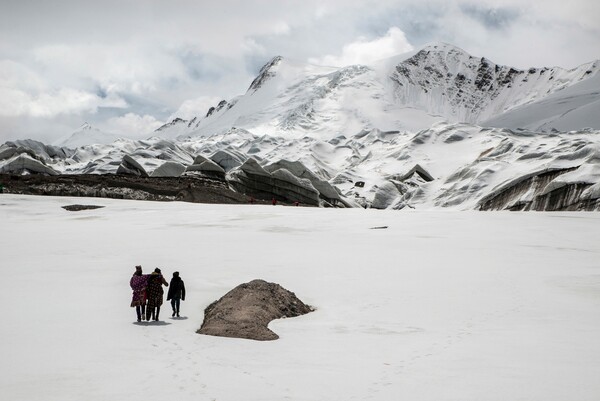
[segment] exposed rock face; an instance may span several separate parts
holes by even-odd
[[[96,174],[86,175],[79,174],[50,176],[40,174],[18,175],[0,174],[0,183],[4,184],[4,193],[36,195],[63,196],[93,197],[123,199],[165,201],[183,201],[201,203],[211,203],[234,204],[247,203],[246,196],[232,191],[224,181],[195,177],[188,177],[184,176],[176,178],[166,177],[158,177],[146,178],[129,175],[100,175]]]
[[[529,210],[546,211],[555,211],[600,210],[600,193],[593,190],[594,184],[585,182],[565,182],[558,177],[565,176],[570,172],[577,170],[579,167],[546,170],[524,176],[510,182],[502,187],[497,189],[480,201],[480,210],[502,210],[525,211]]]
[[[15,154],[28,153],[32,158],[39,159],[49,159],[56,160],[68,158],[73,156],[74,151],[70,149],[48,145],[38,141],[28,139],[28,140],[7,141],[7,142],[0,146],[0,160],[8,158]]]
[[[129,155],[125,155],[122,161],[117,170],[117,174],[128,175],[132,175],[142,177],[148,177],[148,174],[142,166]]]
[[[242,165],[244,159],[241,157],[229,151],[220,150],[211,155],[211,160],[220,166],[226,171],[230,170],[241,165]]]
[[[68,211],[75,211],[90,210],[95,209],[102,208],[105,206],[93,205],[87,205],[73,204],[75,205],[70,205],[62,206],[62,208]]]
[[[591,185],[586,183],[572,183],[542,194],[536,197],[532,203],[531,210],[542,211],[600,211],[600,194],[597,194],[595,198],[582,196]]]
[[[254,280],[250,282],[239,285],[220,299],[214,302],[206,308],[204,321],[197,333],[202,334],[216,336],[250,339],[262,341],[269,340],[275,340],[280,337],[268,328],[269,322],[275,319],[300,316],[314,310],[298,299],[295,294],[274,283],[270,283],[263,280]]]
[[[400,102],[421,108],[431,113],[439,113],[448,118],[455,118],[460,121],[478,122],[502,113],[511,108],[540,99],[547,95],[561,90],[573,83],[588,79],[593,73],[592,69],[587,75],[585,69],[597,67],[584,65],[572,70],[564,70],[559,67],[523,70],[507,66],[498,65],[485,58],[476,58],[453,46],[441,44],[426,47],[396,66],[391,78],[396,84],[395,95]]]
[[[278,200],[291,203],[298,202],[309,205],[319,205],[319,193],[314,187],[309,180],[296,177],[290,172],[282,168],[276,170],[271,174],[261,166],[254,159],[250,158],[238,169],[231,172],[228,176],[229,183],[238,191],[254,197],[258,199],[270,199],[273,197]]]
[[[435,180],[434,179],[425,169],[418,164],[416,164],[412,169],[405,174],[398,177],[397,178],[398,181],[405,181],[411,179],[416,173],[423,181],[428,182]]]
[[[178,177],[186,171],[186,167],[181,164],[176,162],[169,161],[164,163],[151,173],[151,177]]]
[[[203,163],[209,160],[209,159],[202,155],[196,155],[193,161],[193,165],[198,165]]]
[[[22,153],[15,156],[1,167],[0,168],[0,173],[21,174],[29,174],[33,173],[49,175],[58,175],[59,173],[39,160],[33,158],[27,153]]]
[[[225,180],[225,170],[220,166],[213,161],[201,155],[197,155],[194,160],[194,163],[186,168],[185,175],[199,175],[207,177],[216,178],[220,180]]]
[[[173,120],[163,125],[155,130],[155,132],[159,132],[164,131],[171,127],[181,124],[187,124],[190,122],[187,120],[185,120],[181,118],[174,118]]]
[[[390,182],[387,182],[377,188],[371,207],[377,209],[385,209],[392,205],[399,195],[400,197],[400,192],[394,184]]]
[[[272,77],[276,75],[276,69],[277,65],[284,59],[280,56],[276,56],[265,65],[261,69],[257,77],[254,79],[249,88],[248,91],[254,91],[261,87],[264,83]]]
[[[340,196],[333,186],[326,181],[321,179],[304,165],[297,161],[293,162],[286,160],[281,160],[265,167],[265,171],[273,172],[282,168],[288,171],[298,178],[308,179],[314,188],[318,191],[321,198],[330,203],[334,204],[341,200]]]

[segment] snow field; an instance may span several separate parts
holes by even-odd
[[[6,400],[104,400],[108,399],[249,400],[545,400],[597,400],[600,395],[600,271],[598,266],[600,219],[595,213],[509,213],[342,210],[250,205],[236,206],[1,195],[0,200],[0,247],[2,251],[0,269],[5,282],[0,301],[4,323],[0,326],[0,387]],[[206,306],[237,285],[256,278],[277,282],[317,310],[299,318],[274,321],[270,326],[282,338],[271,343],[196,335]],[[182,320],[171,319],[169,303],[163,304],[160,324],[136,324],[128,282],[136,264],[142,264],[146,273],[160,266],[168,281],[173,271],[179,270],[189,292],[182,306]],[[107,206],[93,211],[67,212],[60,206],[77,203]]]

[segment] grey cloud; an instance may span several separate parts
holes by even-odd
[[[491,7],[487,7],[484,5],[468,3],[470,4],[461,4],[460,7],[461,11],[466,15],[478,21],[488,28],[495,29],[507,29],[511,24],[516,23],[521,13],[518,9],[510,7],[499,8]]]
[[[178,56],[185,67],[187,73],[190,79],[196,81],[210,80],[213,81],[222,79],[227,76],[232,74],[234,69],[231,65],[231,60],[225,57],[192,51],[186,51]]]
[[[443,28],[440,23],[441,19],[448,11],[448,5],[442,2],[437,4],[422,2],[412,2],[407,4],[393,6],[380,10],[373,18],[361,21],[360,23],[365,31],[371,31],[381,36],[391,27],[395,26],[403,30],[409,42],[417,46],[421,45],[434,40],[443,32]]]

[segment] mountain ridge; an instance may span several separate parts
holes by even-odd
[[[183,120],[171,130],[182,136],[205,136],[237,127],[268,134],[324,132],[370,129],[419,131],[441,121],[483,124],[512,111],[543,100],[560,91],[596,76],[600,70],[600,61],[592,61],[571,69],[551,67],[521,69],[497,64],[484,57],[474,57],[458,47],[444,43],[434,43],[417,50],[369,64],[340,67],[319,66],[287,59],[281,56],[274,57],[263,66],[244,94],[229,102],[221,113],[195,117],[196,123],[191,125],[189,120]],[[548,123],[535,126],[535,121],[521,121],[522,128],[549,130],[555,127]],[[363,102],[362,107],[349,107],[350,102]],[[511,128],[521,128],[504,118],[504,122]],[[562,121],[559,126],[568,130],[568,124]]]

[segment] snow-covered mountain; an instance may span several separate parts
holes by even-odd
[[[495,64],[484,58],[476,58],[451,45],[434,45],[367,66],[358,65],[341,68],[317,66],[276,57],[263,67],[244,95],[228,101],[224,100],[192,120],[176,119],[156,130],[154,137],[144,140],[119,139],[109,144],[105,141],[61,152],[32,141],[9,142],[0,147],[0,172],[74,173],[114,173],[121,171],[151,174],[167,163],[162,170],[196,173],[203,170],[228,178],[231,185],[244,192],[257,176],[271,182],[284,180],[313,202],[342,199],[345,205],[400,209],[405,207],[424,208],[447,207],[462,209],[564,209],[569,208],[600,209],[600,86],[599,61],[570,70],[551,68],[521,70]],[[92,132],[85,126],[70,143]],[[337,187],[337,194],[327,186]]]
[[[157,135],[172,138],[178,135],[200,136],[224,132],[233,127],[242,128],[258,134],[297,135],[307,134],[329,139],[334,136],[369,129],[418,131],[440,121],[459,122],[515,128],[573,130],[587,127],[600,128],[597,118],[598,103],[600,98],[600,62],[591,62],[570,70],[557,67],[520,69],[496,64],[485,58],[475,57],[456,47],[446,44],[434,44],[420,50],[377,62],[372,65],[356,65],[340,68],[317,66],[286,59],[278,56],[264,66],[245,94],[228,102],[222,101],[207,113],[190,120],[176,119],[157,131]],[[547,108],[549,102],[556,106]],[[543,111],[531,112],[531,108]]]
[[[54,145],[69,148],[75,148],[92,144],[109,144],[120,138],[120,136],[116,134],[106,132],[90,125],[89,123],[85,122],[84,124],[68,136],[55,141]]]
[[[571,70],[559,68],[531,68],[527,70],[520,70],[512,67],[498,65],[485,58],[475,58],[458,48],[448,45],[433,45],[422,50],[396,65],[391,77],[396,84],[395,93],[396,99],[402,103],[412,105],[433,114],[439,114],[451,121],[478,123],[520,107],[536,102],[564,89],[584,81],[599,88],[598,83],[589,79],[598,74],[600,62],[585,64]]]

